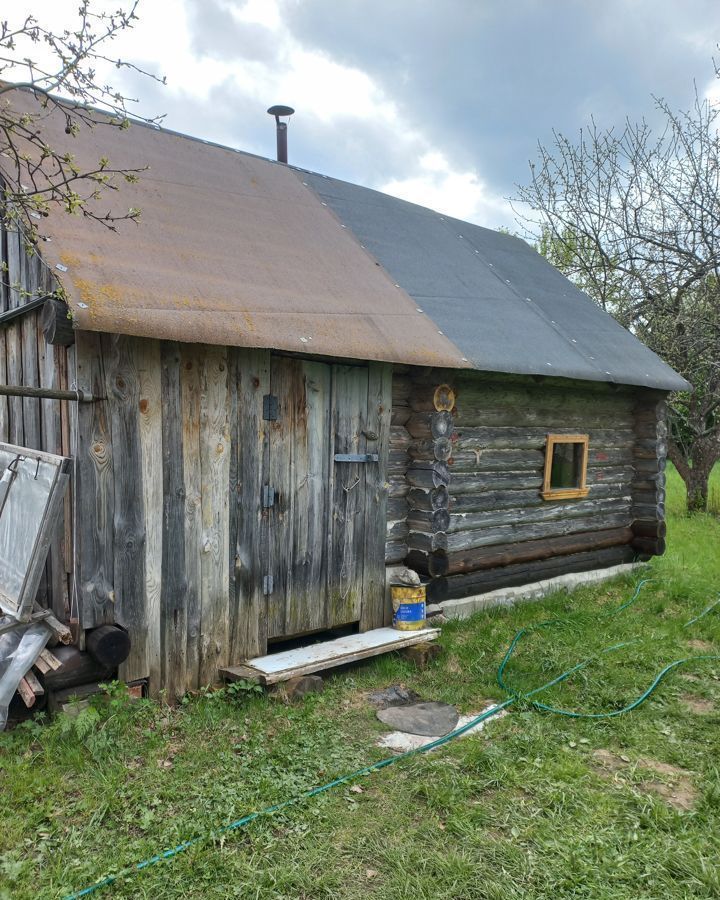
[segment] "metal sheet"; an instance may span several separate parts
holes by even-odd
[[[555,376],[638,385],[667,390],[687,389],[690,385],[576,287],[525,242],[517,238],[457,220],[387,195],[318,175],[307,174],[302,176],[332,209],[444,333],[460,348],[468,366],[487,371]]]
[[[521,240],[447,217],[387,195],[176,134],[147,127],[82,129],[76,138],[65,134],[65,118],[52,112],[43,120],[42,131],[49,144],[73,152],[81,168],[106,155],[115,167],[149,167],[136,185],[122,184],[117,194],[106,194],[97,212],[142,208],[140,224],[121,223],[116,234],[95,223],[55,211],[41,225],[51,240],[41,252],[64,284],[76,325],[83,329],[214,344],[280,349],[328,356],[617,382],[669,390],[687,388],[688,384]],[[11,100],[17,108],[38,109],[30,93],[15,91]]]
[[[65,482],[58,484],[58,478],[67,462],[65,458],[0,443],[0,483],[5,488],[0,518],[0,610],[24,619],[29,618],[39,575],[38,565],[45,563],[39,556],[47,553],[47,545],[43,545],[42,537],[46,518],[57,505],[55,494],[64,492]],[[32,575],[36,579],[28,583]]]
[[[143,211],[140,223],[120,222],[117,234],[92,221],[55,210],[40,225],[51,241],[42,245],[42,255],[64,285],[75,323],[81,329],[204,343],[278,349],[339,357],[461,367],[461,353],[415,305],[291,169],[267,160],[140,125],[124,131],[102,125],[82,129],[77,137],[66,135],[64,118],[54,112],[42,120],[41,132],[50,145],[73,152],[81,169],[106,155],[114,167],[132,168],[148,166],[137,185],[121,183],[119,192],[105,194],[97,212],[138,207]],[[18,91],[11,94],[14,107],[37,110],[30,94]]]

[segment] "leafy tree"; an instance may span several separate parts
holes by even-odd
[[[646,122],[626,123],[622,130],[600,130],[593,121],[576,143],[556,132],[550,146],[539,145],[539,161],[531,166],[531,180],[519,189],[518,198],[532,212],[523,217],[541,232],[538,250],[694,385],[694,392],[671,394],[669,455],[687,486],[689,510],[706,509],[709,473],[720,457],[720,142],[718,136],[718,107],[696,95],[690,110],[675,112],[664,100],[654,100],[663,126],[655,131]]]
[[[0,215],[5,226],[11,229],[20,227],[31,244],[37,235],[37,223],[54,206],[98,222],[113,230],[119,220],[137,220],[140,210],[132,208],[119,214],[101,212],[97,202],[106,191],[116,190],[125,181],[135,181],[142,170],[114,167],[110,159],[103,157],[89,167],[79,166],[73,154],[64,149],[47,145],[42,135],[42,121],[48,114],[64,115],[67,135],[77,136],[82,127],[127,128],[132,119],[156,123],[162,118],[149,119],[134,115],[130,111],[136,101],[99,77],[98,70],[111,65],[118,70],[130,70],[158,81],[165,81],[127,61],[109,56],[110,44],[121,33],[131,28],[137,19],[138,0],[112,12],[97,11],[90,0],[81,0],[75,18],[64,30],[53,30],[31,15],[13,22],[0,21]],[[36,114],[18,113],[13,108],[13,94],[19,87],[31,91],[38,101]]]

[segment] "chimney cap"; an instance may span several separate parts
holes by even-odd
[[[283,105],[275,105],[268,108],[267,113],[274,116],[278,120],[280,116],[291,116],[296,111],[291,107]]]

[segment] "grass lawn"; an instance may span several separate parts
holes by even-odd
[[[489,722],[484,732],[360,779],[358,791],[345,786],[184,853],[93,895],[133,898],[463,898],[679,898],[720,896],[720,661],[704,661],[677,669],[645,704],[630,714],[603,720],[572,719],[518,707]],[[669,482],[669,551],[649,567],[652,580],[635,605],[613,619],[598,616],[632,594],[630,578],[508,610],[491,611],[443,628],[444,657],[421,673],[400,657],[385,657],[328,679],[325,692],[291,706],[261,695],[207,695],[171,711],[148,701],[129,705],[116,696],[103,708],[41,726],[30,723],[0,737],[0,898],[58,897],[186,839],[383,757],[373,741],[383,731],[364,695],[368,690],[402,681],[426,698],[453,702],[464,712],[478,712],[486,700],[505,698],[495,681],[496,668],[515,631],[527,623],[571,614],[571,624],[538,632],[523,641],[508,673],[513,684],[527,691],[607,645],[638,638],[542,696],[546,703],[587,711],[618,709],[641,693],[665,664],[686,655],[720,652],[720,606],[689,629],[681,625],[708,605],[720,592],[720,521],[706,515],[683,519],[680,480],[672,472]]]

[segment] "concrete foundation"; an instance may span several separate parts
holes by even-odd
[[[537,582],[515,587],[504,588],[493,591],[464,598],[447,600],[440,605],[444,616],[449,619],[458,619],[467,618],[477,611],[497,606],[512,606],[517,603],[536,600],[560,590],[570,591],[582,585],[598,583],[642,569],[645,563],[630,563],[587,572],[571,573]]]

